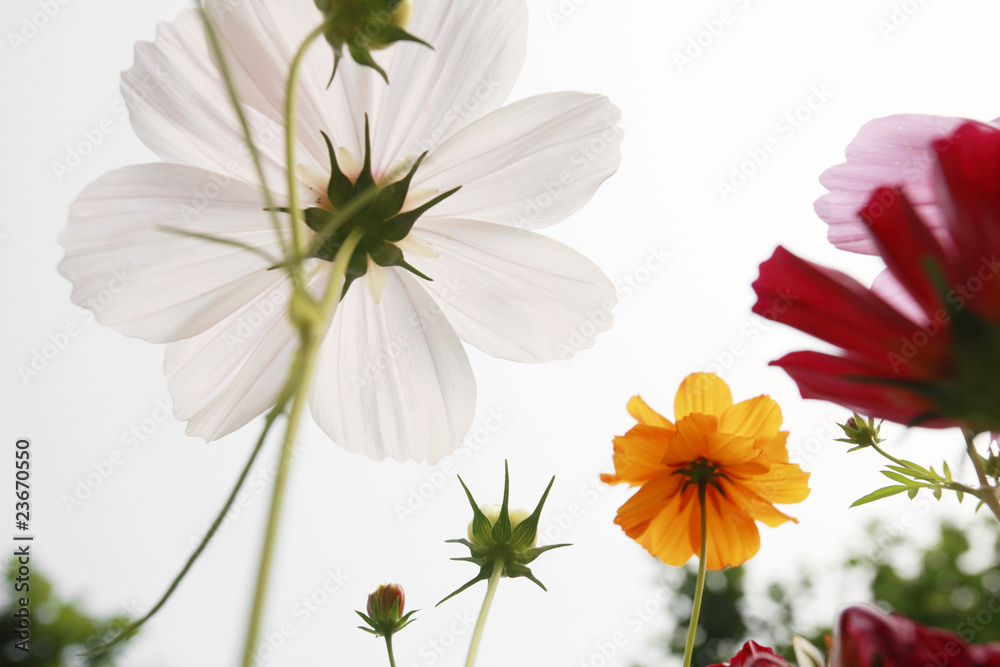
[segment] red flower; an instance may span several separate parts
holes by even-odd
[[[837,638],[831,658],[831,667],[1000,667],[1000,643],[969,645],[956,635],[945,631],[923,626],[896,614],[888,615],[872,607],[854,606],[845,610],[840,618]]]
[[[737,655],[728,663],[724,663],[708,666],[711,667],[791,667],[791,665],[781,657],[773,653],[771,649],[760,645],[753,641],[747,641]]]
[[[758,297],[753,312],[803,331],[842,349],[839,355],[808,351],[794,352],[776,361],[798,384],[803,397],[831,401],[859,413],[898,422],[933,427],[962,426],[977,431],[1000,429],[1000,262],[1000,129],[969,121],[948,138],[936,141],[938,204],[945,223],[945,232],[936,237],[901,187],[879,187],[859,213],[877,249],[911,306],[900,309],[845,274],[802,260],[780,246],[760,268],[760,276],[753,285]]]

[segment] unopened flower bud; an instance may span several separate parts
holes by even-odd
[[[855,449],[859,448],[868,447],[883,442],[879,435],[881,424],[875,425],[874,418],[865,419],[855,413],[843,424],[837,424],[844,432],[846,437],[837,439],[837,441],[856,445]]]
[[[399,41],[409,41],[419,43],[429,47],[427,43],[403,30],[409,22],[414,9],[414,0],[315,0],[316,7],[323,13],[325,20],[324,36],[335,53],[334,76],[344,47],[358,64],[372,68],[387,80],[386,72],[372,59],[371,51],[381,49]]]
[[[500,515],[502,508],[501,504],[493,503],[481,505],[480,509],[489,521],[491,525],[495,525]],[[512,529],[516,527],[530,516],[529,512],[522,508],[508,510],[508,516],[510,520]],[[470,521],[467,532],[470,541],[475,542],[473,531],[474,521]],[[534,546],[536,541],[534,538],[529,546]]]
[[[366,607],[367,615],[357,612],[360,617],[369,625],[371,629],[358,626],[363,630],[379,636],[388,636],[400,630],[410,623],[409,618],[415,611],[404,615],[405,594],[402,587],[398,584],[384,584],[378,586],[374,592],[369,594]]]

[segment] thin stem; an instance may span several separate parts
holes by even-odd
[[[391,667],[396,667],[396,664],[394,658],[392,646],[392,633],[390,633],[385,635],[385,638],[390,666]]]
[[[266,206],[271,222],[282,248],[283,254],[288,255],[285,238],[278,219],[272,195],[267,183],[259,152],[253,140],[249,124],[237,92],[215,27],[205,8],[202,0],[197,0],[198,9],[205,27],[208,40],[233,107],[236,113],[256,172],[262,188]]]
[[[872,443],[872,448],[876,450],[879,454],[897,464],[898,466],[909,469],[913,468],[909,465],[908,465],[903,461],[891,455],[879,447],[876,443]]]
[[[965,437],[968,453],[971,458],[979,480],[981,493],[980,498],[990,509],[1000,521],[1000,498],[998,498],[997,487],[991,485],[988,480],[982,463],[982,459],[975,447],[973,442],[975,437],[974,433],[968,430],[963,429],[963,433]]]
[[[488,614],[500,579],[504,568],[504,562],[502,558],[494,562],[494,569],[489,580],[487,592],[482,606],[472,638],[466,662],[466,667],[473,667]]]
[[[303,324],[300,330],[300,344],[292,376],[295,380],[292,402],[278,465],[261,555],[254,598],[248,627],[243,666],[250,667],[258,640],[274,550],[276,542],[288,471],[293,454],[296,435],[313,377],[320,344],[338,303],[334,302],[331,308],[323,313],[322,325],[311,323]],[[335,256],[330,278],[331,284],[342,285],[349,261],[362,235],[361,230],[354,230],[345,240]]]
[[[255,461],[275,420],[283,412],[288,400],[288,383],[276,404],[267,415],[264,427],[242,471],[221,510],[198,546],[156,604],[141,618],[131,624],[112,640],[89,651],[85,655],[97,657],[133,636],[147,621],[155,615],[171,596],[215,534],[235,500]]]
[[[696,583],[694,603],[690,619],[683,661],[683,667],[690,667],[693,654],[697,625],[701,609],[706,572],[707,543],[706,494],[705,484],[700,484],[699,489],[699,496],[701,533],[698,574]]]
[[[300,68],[308,49],[317,38],[322,35],[327,28],[327,24],[323,23],[311,31],[299,48],[292,61],[286,89],[285,112],[286,147],[286,166],[288,182],[288,208],[291,219],[293,266],[297,267],[305,256],[301,231],[303,216],[299,199],[298,184],[295,165],[296,121],[295,117],[297,96],[296,91]]]

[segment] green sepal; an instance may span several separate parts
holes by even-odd
[[[336,156],[336,151],[326,132],[321,132],[328,149],[331,166],[331,176],[327,191],[328,198],[333,207],[339,210],[349,202],[355,193],[355,189],[349,178],[340,169]],[[313,229],[319,233],[332,233],[332,230]]]
[[[471,493],[460,476],[457,477],[465,492],[473,510],[473,525],[472,530],[473,540],[481,544],[486,543],[492,535],[492,526],[489,520],[476,503]],[[467,541],[462,540],[468,546],[472,547]]]
[[[493,562],[487,562],[482,565],[478,575],[461,586],[457,589],[440,600],[435,606],[439,606],[444,602],[467,589],[480,581],[487,580],[491,577]]]
[[[507,462],[505,460],[505,479],[503,495],[499,517],[492,527],[491,535],[494,542],[500,544],[508,544],[510,540],[512,529],[509,513],[509,471]]]
[[[515,527],[511,536],[511,545],[515,550],[519,550],[529,547],[535,539],[537,532],[537,528],[543,506],[554,483],[555,477],[553,476],[532,513],[523,521]]]
[[[373,203],[373,210],[380,219],[388,220],[399,213],[405,201],[413,177],[427,154],[426,150],[416,160],[405,177],[388,185],[378,192]]]
[[[460,190],[461,185],[435,197],[426,203],[416,208],[406,212],[400,213],[387,222],[382,229],[382,235],[387,241],[394,242],[400,241],[407,236],[417,220],[429,209]]]

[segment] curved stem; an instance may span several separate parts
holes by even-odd
[[[698,576],[697,577],[693,607],[690,619],[683,661],[683,667],[690,667],[693,654],[697,625],[702,603],[706,571],[707,542],[706,495],[705,484],[700,484],[699,489],[699,496],[701,533]]]
[[[979,454],[974,445],[975,434],[970,431],[963,429],[963,433],[965,437],[968,453],[971,458],[979,480],[981,493],[980,498],[990,509],[999,521],[1000,519],[1000,500],[997,488],[989,483],[982,462],[982,458]]]
[[[396,667],[396,664],[394,658],[392,646],[392,634],[390,633],[385,635],[385,638],[390,666],[391,667]]]
[[[504,562],[502,558],[494,562],[494,569],[489,580],[487,592],[473,634],[466,662],[466,667],[473,667],[488,614],[500,579],[504,568]]]
[[[295,145],[296,141],[296,121],[295,117],[297,96],[296,91],[300,68],[308,49],[317,38],[322,35],[327,28],[327,24],[323,23],[310,32],[298,49],[292,61],[286,88],[285,113],[286,147],[286,165],[288,184],[288,208],[291,219],[292,249],[293,267],[298,267],[304,257],[305,248],[303,246],[301,227],[303,223],[303,215],[299,199],[298,182],[296,171]]]
[[[225,503],[216,518],[195,550],[159,600],[144,616],[128,626],[115,638],[85,653],[85,655],[97,657],[133,636],[148,620],[154,616],[167,601],[212,539],[233,504],[255,461],[275,420],[283,412],[288,400],[288,384],[287,384],[274,408],[267,415],[264,427],[250,455]]]

